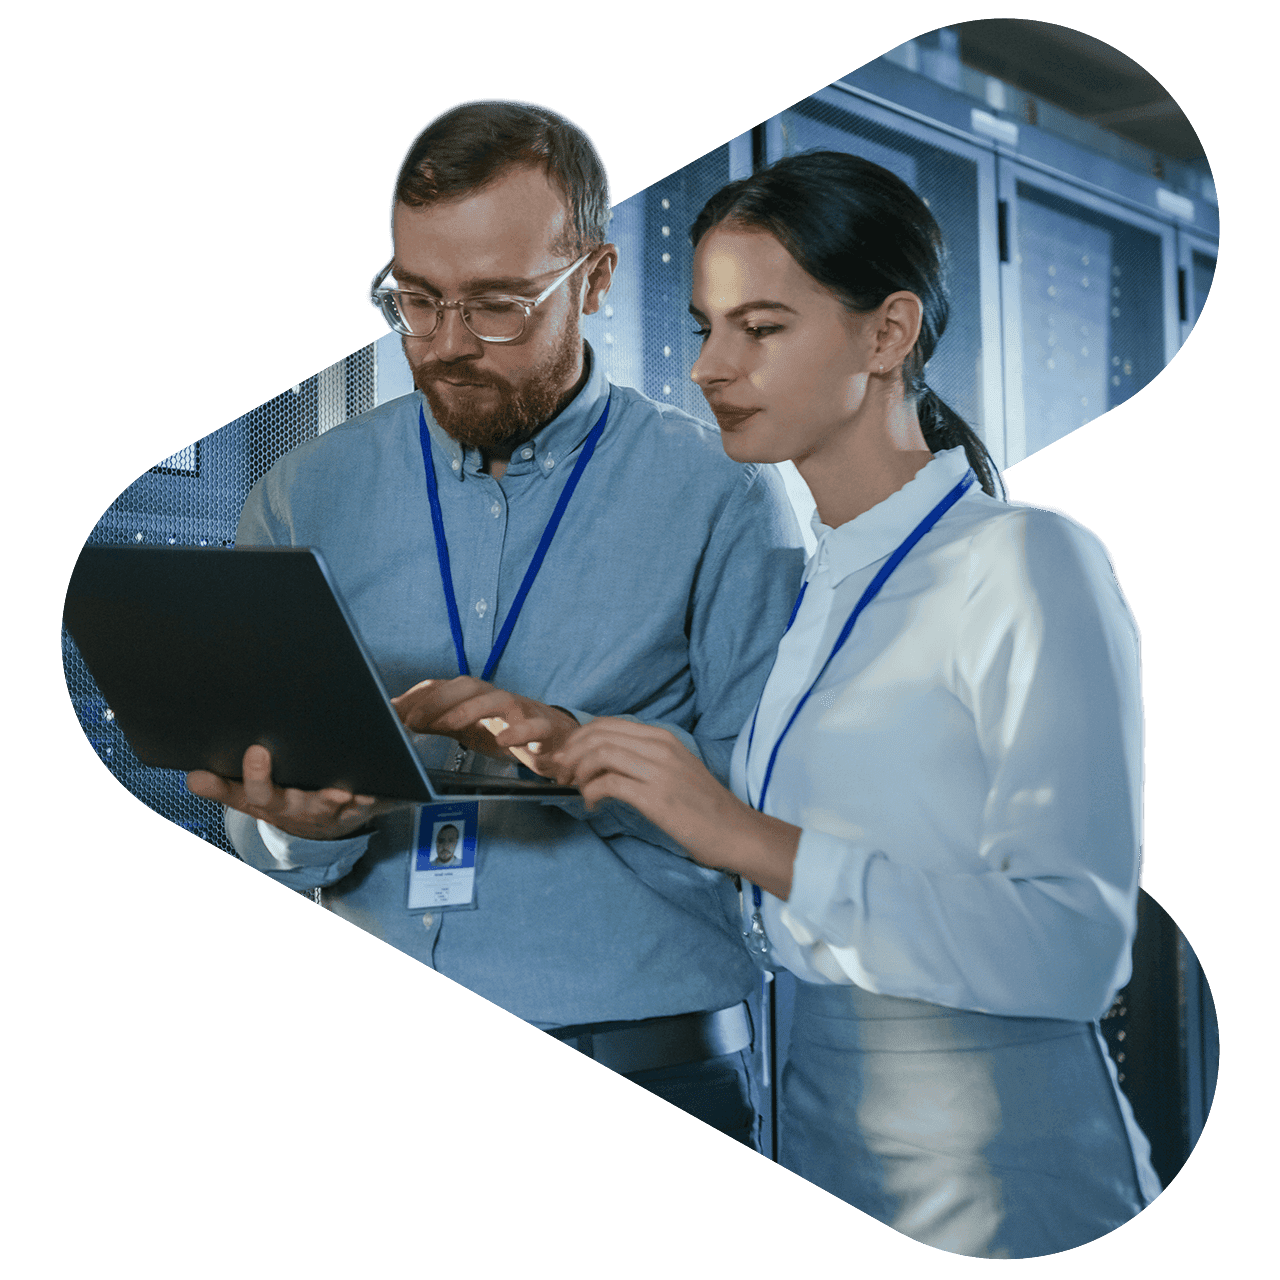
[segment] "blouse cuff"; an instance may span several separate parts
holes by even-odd
[[[801,945],[811,945],[820,938],[834,945],[847,945],[847,939],[837,935],[846,933],[851,919],[858,919],[865,913],[862,896],[867,861],[874,856],[874,850],[854,844],[848,839],[805,828],[801,835],[793,868],[791,892],[782,915],[783,921]]]

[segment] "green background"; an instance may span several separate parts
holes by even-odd
[[[171,5],[61,6],[53,17],[8,19],[9,166],[6,408],[10,809],[7,841],[9,1160],[17,1176],[8,1249],[20,1275],[383,1275],[440,1270],[468,1276],[549,1271],[623,1276],[880,1268],[926,1275],[985,1266],[915,1245],[690,1120],[148,812],[97,764],[65,696],[57,643],[61,600],[78,548],[110,500],[151,464],[380,335],[363,289],[388,252],[384,208],[401,149],[429,115],[464,96],[544,100],[588,127],[608,163],[619,200],[912,35],[980,13],[929,2],[879,18],[848,4],[736,4],[719,12],[665,0],[638,6],[227,4],[184,15]],[[1177,919],[1208,969],[1223,1029],[1220,1095],[1195,1158],[1161,1201],[1117,1234],[1033,1266],[1120,1275],[1135,1267],[1251,1266],[1262,1239],[1260,1108],[1272,1066],[1270,1018],[1260,1014],[1263,914],[1272,912],[1261,813],[1267,654],[1275,644],[1257,601],[1273,550],[1262,490],[1272,426],[1260,330],[1269,289],[1241,248],[1272,242],[1262,90],[1273,40],[1229,20],[1244,5],[1215,5],[1212,25],[1166,5],[1157,26],[1092,0],[1020,9],[1104,37],[1161,78],[1201,132],[1220,190],[1225,251],[1202,321],[1180,358],[1138,397],[1011,472],[1013,495],[1065,508],[1107,540],[1143,631],[1147,702],[1147,889]]]

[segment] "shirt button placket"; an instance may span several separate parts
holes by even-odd
[[[505,534],[504,506],[497,483],[484,485],[490,491],[485,493],[480,508],[470,507],[477,517],[473,535],[475,576],[471,609],[472,622],[468,629],[477,638],[473,655],[473,675],[480,676],[491,649],[495,633],[498,591],[498,570]]]

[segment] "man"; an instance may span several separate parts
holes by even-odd
[[[453,861],[459,838],[458,828],[452,824],[445,824],[439,828],[436,835],[434,861],[440,864],[447,864]]]
[[[448,112],[416,139],[399,174],[393,212],[394,255],[374,295],[402,339],[419,393],[382,405],[285,455],[253,490],[241,515],[239,545],[309,544],[322,550],[407,726],[495,756],[554,751],[579,724],[603,713],[672,727],[723,779],[734,740],[763,685],[799,581],[799,535],[776,472],[730,463],[711,427],[609,382],[580,337],[579,316],[598,310],[618,256],[607,240],[606,176],[586,136],[548,110],[477,102]],[[405,888],[430,860],[417,852],[445,812],[396,810],[337,789],[308,793],[274,787],[264,747],[246,752],[242,784],[193,773],[190,788],[228,805],[227,828],[242,858],[301,891],[322,885],[329,908],[738,1138],[753,1143],[757,1126],[746,1064],[751,1032],[743,1003],[757,975],[741,939],[737,889],[724,874],[701,868],[629,807],[612,802],[587,815],[581,801],[478,804],[474,880],[441,910]]]

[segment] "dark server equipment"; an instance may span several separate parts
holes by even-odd
[[[1210,988],[1190,944],[1167,913],[1145,891],[1140,894],[1138,934],[1133,949],[1133,976],[1101,1023],[1102,1034],[1117,1068],[1119,1082],[1152,1146],[1152,1161],[1164,1187],[1178,1174],[1202,1132],[1216,1088],[1219,1050],[1216,1015]]]

